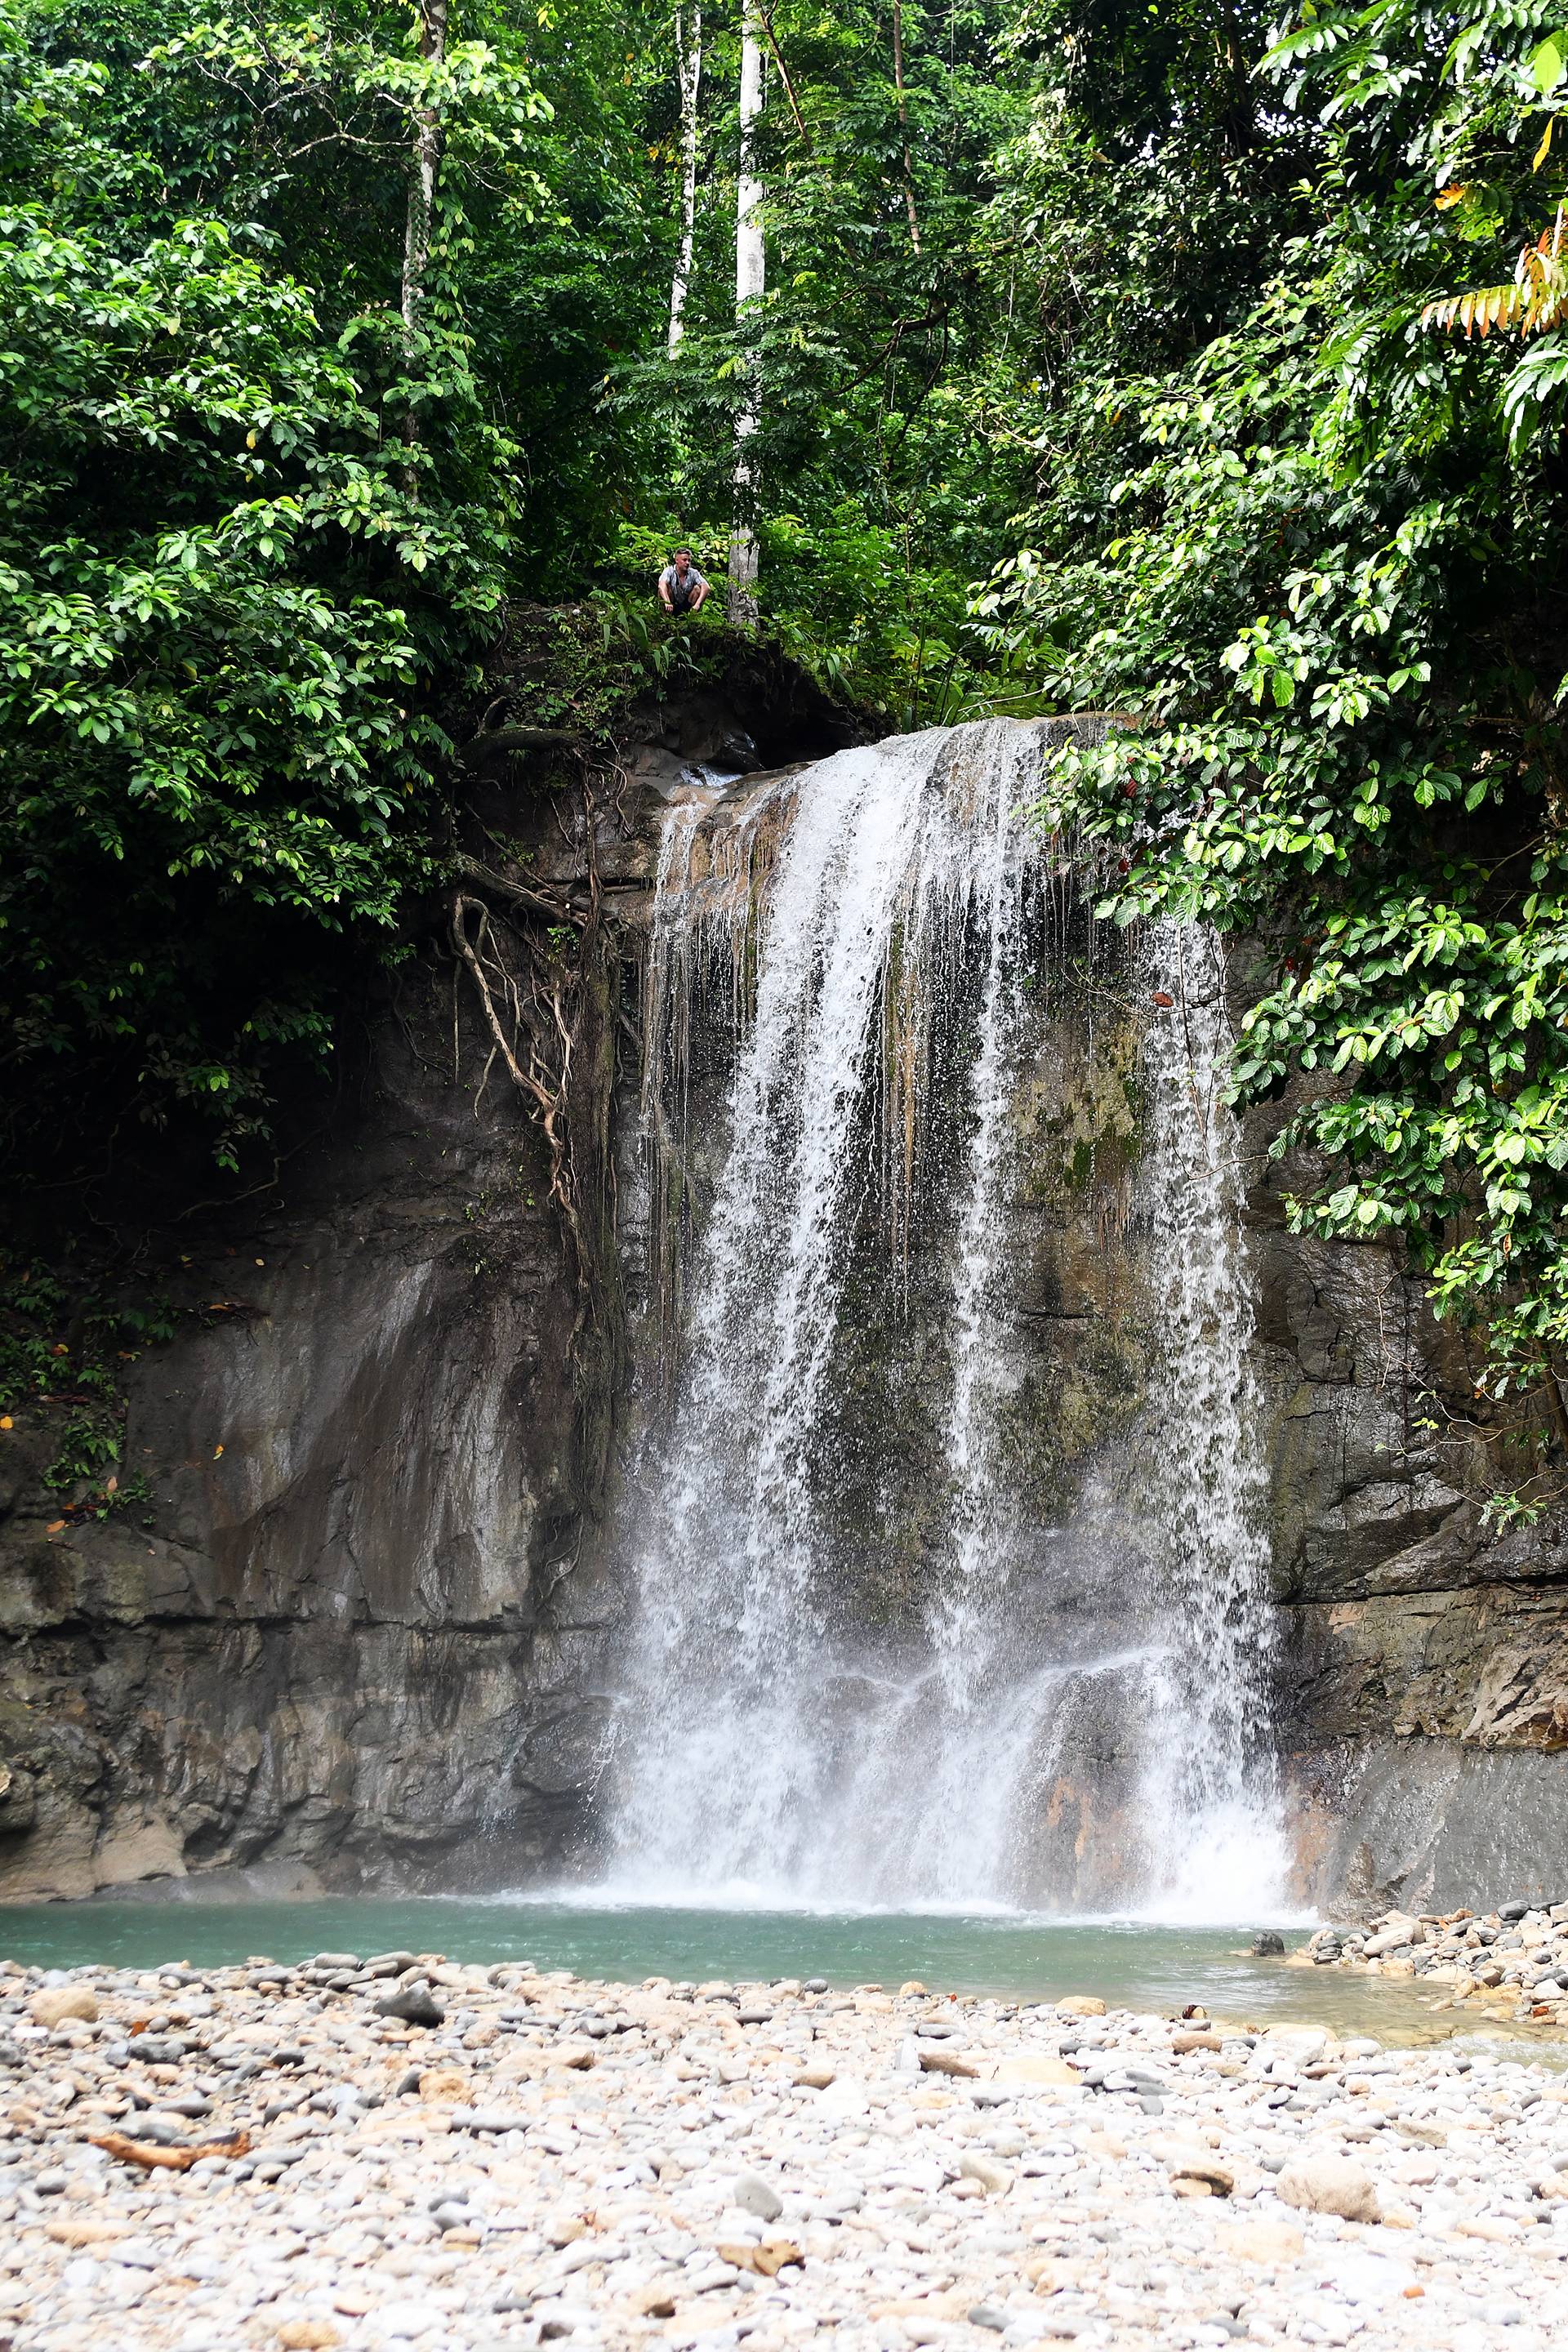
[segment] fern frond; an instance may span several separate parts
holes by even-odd
[[[1447,331],[1461,327],[1468,337],[1484,337],[1493,330],[1516,330],[1525,339],[1568,322],[1568,225],[1560,206],[1555,221],[1536,241],[1522,247],[1511,284],[1475,289],[1428,303],[1421,312],[1422,324]]]

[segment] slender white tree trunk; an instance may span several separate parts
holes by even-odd
[[[763,55],[758,0],[743,0],[740,110],[741,153],[736,210],[736,305],[739,322],[748,304],[760,299],[765,289],[765,261],[762,213],[763,191],[755,171],[755,125],[763,109]],[[755,625],[759,550],[754,526],[757,481],[754,439],[760,425],[762,391],[760,373],[754,359],[748,367],[737,424],[734,477],[734,512],[729,563],[728,612],[731,622],[742,626]]]
[[[416,112],[405,221],[405,234],[401,297],[405,358],[413,366],[432,237],[436,188],[441,156],[442,127],[440,109],[422,106]],[[438,66],[444,58],[448,27],[448,0],[419,0],[419,50],[424,60]],[[412,403],[405,416],[405,436],[411,447],[420,438],[420,421]],[[416,486],[411,466],[406,485],[411,490]]]
[[[892,14],[893,49],[898,112],[900,128],[906,205],[913,251],[918,257],[921,250],[912,178],[912,168],[904,71],[903,37],[901,0],[893,0]]]
[[[669,358],[674,359],[683,334],[683,317],[693,260],[698,151],[698,105],[701,67],[702,17],[700,5],[691,9],[689,39],[685,33],[684,11],[678,8],[675,18],[676,57],[680,101],[681,164],[681,235],[671,286],[668,347]]]

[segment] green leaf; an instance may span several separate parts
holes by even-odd
[[[1549,35],[1532,52],[1530,58],[1530,69],[1537,90],[1543,97],[1552,94],[1568,77],[1568,29]]]

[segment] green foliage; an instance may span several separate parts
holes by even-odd
[[[175,1318],[167,1299],[111,1294],[90,1275],[36,1262],[19,1265],[0,1261],[0,1415],[6,1429],[17,1415],[40,1418],[52,1428],[53,1457],[43,1473],[43,1484],[58,1495],[89,1487],[66,1506],[69,1517],[101,1516],[147,1499],[145,1481],[114,1475],[122,1447],[125,1370],[147,1346],[173,1337]]]
[[[806,130],[774,80],[763,128],[770,291],[745,320],[732,310],[737,19],[709,11],[696,260],[679,361],[663,350],[676,233],[673,15],[666,0],[580,0],[569,10],[468,0],[438,56],[421,48],[416,11],[359,0],[178,9],[168,0],[0,0],[0,1053],[10,1080],[1,1134],[12,1166],[73,1186],[197,1134],[226,1171],[264,1171],[280,1082],[330,1055],[344,977],[395,937],[448,832],[449,741],[485,656],[517,641],[500,617],[569,593],[592,625],[567,628],[519,704],[601,727],[625,693],[700,673],[718,654],[719,607],[672,631],[650,601],[668,528],[721,578],[731,519],[733,426],[744,367],[756,356],[767,382],[760,447],[766,624],[819,681],[908,723],[1038,698],[1027,654],[983,656],[964,601],[1018,493],[1018,463],[986,429],[1011,381],[986,256],[994,152],[1026,116],[1002,0],[903,13],[907,79],[901,120],[885,14],[779,2],[770,14]],[[416,142],[434,121],[440,147],[426,260],[408,260]]]
[[[774,76],[760,137],[768,255],[766,294],[737,321],[733,296],[733,205],[737,145],[734,23],[710,10],[694,278],[677,362],[645,346],[621,359],[605,385],[614,415],[658,435],[657,500],[631,505],[637,527],[668,518],[710,572],[727,544],[733,503],[734,424],[750,366],[763,383],[758,448],[762,613],[781,644],[826,687],[874,706],[895,726],[931,723],[1008,696],[1026,708],[1018,679],[993,679],[966,613],[967,583],[987,567],[1019,489],[1020,462],[990,428],[1013,388],[1007,325],[988,267],[994,156],[1026,120],[1026,79],[1005,54],[1014,10],[996,0],[903,11],[909,178],[906,184],[889,11],[860,0],[826,11],[804,0],[781,0],[768,11],[805,132]]]
[[[1300,1106],[1282,1142],[1321,1154],[1322,1183],[1294,1204],[1296,1223],[1344,1239],[1394,1234],[1427,1276],[1437,1310],[1485,1325],[1488,1394],[1531,1389],[1549,1425],[1568,1435],[1558,1378],[1568,1334],[1562,1221],[1568,1192],[1568,842],[1563,838],[1564,491],[1561,456],[1568,354],[1562,332],[1456,340],[1422,317],[1486,247],[1511,258],[1561,199],[1562,177],[1542,132],[1561,100],[1539,54],[1551,11],[1521,0],[1474,13],[1392,0],[1359,12],[1309,6],[1264,66],[1310,142],[1310,179],[1276,207],[1269,243],[1237,278],[1227,323],[1154,370],[1113,305],[1078,333],[1083,371],[1055,431],[1065,457],[978,607],[989,626],[1035,630],[1060,702],[1124,715],[1100,749],[1063,757],[1052,804],[1103,846],[1106,909],[1121,922],[1166,908],[1280,940],[1276,984],[1247,1013],[1235,1073],[1244,1096],[1297,1085]],[[1058,221],[1040,267],[1049,286],[1066,235]]]
[[[12,1076],[9,1144],[21,1162],[68,1171],[104,1139],[200,1107],[224,1167],[266,1126],[270,1071],[289,1050],[321,1055],[330,1043],[325,936],[388,925],[422,852],[410,805],[431,794],[443,739],[422,706],[427,674],[478,639],[501,593],[497,541],[510,503],[490,428],[477,416],[461,327],[432,307],[411,350],[381,304],[328,332],[314,295],[257,223],[170,206],[163,165],[235,174],[258,139],[221,108],[191,108],[171,59],[200,51],[209,71],[233,28],[199,26],[145,60],[151,99],[100,58],[55,58],[53,13],[7,13],[0,142],[10,186],[29,194],[0,221],[0,722],[6,748],[0,811],[0,1048]],[[484,79],[473,65],[459,86],[470,97]],[[299,135],[304,97],[283,116]]]
[[[1235,1078],[1244,1095],[1291,1092],[1289,1143],[1309,1154],[1298,1223],[1340,1237],[1394,1238],[1447,1313],[1485,1328],[1490,1392],[1525,1390],[1568,1433],[1557,1373],[1568,1345],[1568,887],[1564,839],[1567,31],[1560,0],[1306,0],[1281,24],[1272,5],[1010,0],[904,5],[901,99],[885,8],[776,0],[761,146],[768,290],[735,316],[738,12],[706,10],[693,262],[678,355],[666,352],[680,171],[672,0],[468,1],[440,58],[421,51],[416,12],[359,0],[183,11],[167,0],[0,0],[0,1045],[13,1165],[58,1182],[114,1169],[138,1134],[187,1135],[246,1173],[268,1137],[281,1075],[329,1055],[345,973],[397,940],[449,837],[447,726],[503,688],[514,716],[600,738],[632,698],[718,674],[732,651],[720,603],[672,625],[653,603],[653,573],[680,539],[720,588],[733,517],[735,421],[752,376],[763,385],[753,505],[764,629],[825,686],[910,727],[996,709],[1105,709],[1121,719],[1100,751],[1063,756],[1052,807],[1100,846],[1105,908],[1123,921],[1169,908],[1278,941],[1277,969],[1245,1020]],[[407,258],[416,143],[435,121],[441,145],[426,259]]]

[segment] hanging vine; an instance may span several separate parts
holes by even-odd
[[[592,1489],[607,1465],[608,1424],[603,1400],[612,1388],[620,1339],[614,1285],[613,1180],[607,1140],[608,1074],[598,1057],[605,1049],[613,950],[603,934],[596,841],[599,809],[588,761],[576,744],[582,764],[575,787],[557,799],[557,823],[584,859],[584,878],[565,886],[517,877],[467,852],[451,857],[445,940],[482,1024],[488,1047],[475,1095],[478,1106],[499,1068],[542,1136],[548,1154],[548,1194],[562,1222],[576,1301],[571,1349],[584,1416],[585,1470]]]

